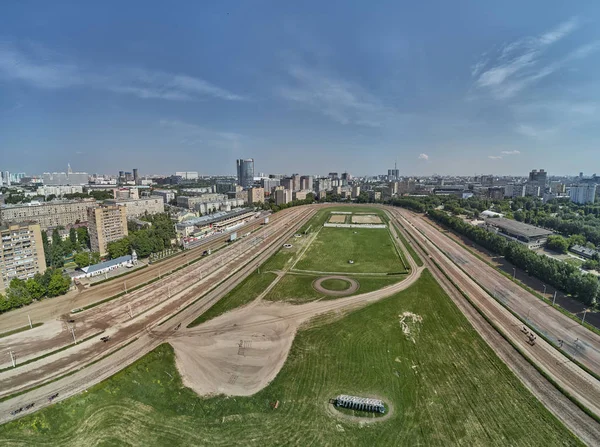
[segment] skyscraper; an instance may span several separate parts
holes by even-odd
[[[245,189],[251,188],[254,182],[254,159],[238,159],[236,162],[237,170],[238,184]]]

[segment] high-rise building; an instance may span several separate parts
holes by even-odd
[[[107,244],[127,236],[128,235],[126,211],[125,207],[116,205],[102,205],[88,210],[88,229],[92,251],[99,252],[102,257],[107,253]]]
[[[275,204],[278,206],[289,203],[291,201],[292,195],[292,191],[288,189],[277,189],[275,192]]]
[[[25,280],[33,277],[37,272],[41,274],[45,272],[46,268],[40,225],[30,222],[24,223],[8,223],[0,225],[0,292],[7,288],[12,280],[16,278]]]
[[[294,174],[292,175],[293,185],[292,190],[295,191],[301,190],[300,189],[300,182],[301,176],[298,174]]]
[[[265,199],[265,197],[264,188],[260,187],[253,187],[248,190],[248,203],[252,204],[255,203],[264,203]]]
[[[301,176],[300,179],[300,190],[305,190],[312,191],[313,189],[313,176]]]
[[[351,197],[354,198],[358,198],[360,194],[360,186],[358,185],[354,185],[352,188],[351,193]]]
[[[136,184],[138,184],[139,180],[138,175],[138,170],[137,168],[133,168],[133,179]]]
[[[71,168],[70,164],[68,164],[67,172],[54,172],[52,173],[46,172],[42,174],[43,184],[46,185],[56,186],[67,185],[85,185],[89,184],[89,174],[85,172],[73,172]]]
[[[282,179],[281,180],[280,184],[286,189],[292,191],[293,191],[294,187],[293,177],[287,177]]]
[[[280,185],[280,179],[268,178],[265,178],[261,179],[261,184],[265,191],[270,192],[271,192],[273,188]]]
[[[238,184],[245,189],[251,188],[254,182],[254,159],[240,159],[236,160]]]
[[[542,191],[546,188],[547,184],[547,172],[546,172],[542,169],[538,170],[532,170],[529,174],[529,183],[534,185],[539,186]]]
[[[337,179],[338,177],[338,173],[336,172],[331,172],[327,175],[332,179]]]
[[[584,184],[580,184],[573,186],[569,189],[569,195],[572,202],[580,204],[594,203],[597,189],[597,185],[592,183],[586,183]]]

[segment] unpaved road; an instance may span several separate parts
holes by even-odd
[[[394,209],[391,213],[399,218],[409,234],[421,244],[444,271],[507,338],[567,392],[595,414],[600,414],[600,382],[569,360],[553,346],[538,337],[536,344],[532,346],[526,342],[526,337],[521,330],[524,325],[466,274],[473,271],[473,277],[489,290],[503,290],[505,294],[515,293],[514,299],[521,299],[534,305],[538,304],[537,310],[542,314],[550,314],[547,320],[556,323],[562,321],[564,326],[560,327],[561,331],[574,339],[578,335],[571,335],[571,330],[578,333],[583,330],[583,337],[592,343],[596,336],[516,285],[489,266],[472,255],[466,250],[426,223],[417,215],[406,210]],[[599,437],[598,425],[594,423],[592,432]],[[543,324],[545,317],[540,316],[537,324]],[[521,302],[519,308],[524,308]],[[554,411],[559,418],[564,419]]]

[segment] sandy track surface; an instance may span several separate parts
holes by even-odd
[[[418,245],[412,243],[405,230],[403,230],[409,242],[419,254],[433,275],[477,331],[493,350],[507,365],[530,391],[560,420],[587,445],[600,445],[600,424],[586,414],[544,377],[516,350],[510,345],[502,335],[485,320],[482,316],[462,295],[456,288],[440,271],[431,261]]]
[[[17,406],[21,401],[38,399],[44,394],[58,392],[66,396],[82,390],[123,368],[155,347],[164,340],[165,334],[149,334],[149,328],[193,303],[190,307],[170,321],[167,331],[172,330],[185,319],[192,319],[230,290],[269,256],[306,221],[314,214],[315,208],[306,207],[288,210],[253,236],[243,239],[196,264],[191,265],[178,272],[183,276],[177,281],[155,283],[140,290],[130,298],[136,300],[133,304],[147,302],[146,312],[127,317],[129,305],[129,295],[90,310],[86,320],[89,325],[104,323],[110,326],[111,342],[104,344],[96,338],[35,362],[0,373],[0,396],[7,396],[79,369],[94,361],[99,362],[57,382],[0,404],[0,419],[7,416],[2,411]],[[125,345],[131,343],[115,354],[102,359],[106,355]],[[168,294],[170,289],[183,288],[182,292]],[[215,290],[198,300],[202,295],[215,286]],[[202,263],[203,276],[196,271]],[[152,303],[152,296],[159,299],[157,303]],[[125,321],[114,321],[123,315]],[[232,273],[231,278],[223,282]]]
[[[413,264],[408,277],[401,282],[376,291],[330,301],[321,301],[298,305],[275,302],[269,303],[264,301],[233,310],[194,328],[181,330],[167,339],[175,350],[177,366],[183,378],[183,383],[201,395],[223,394],[243,396],[252,395],[264,388],[272,381],[283,366],[288,355],[299,326],[318,315],[333,313],[341,317],[344,313],[393,295],[411,286],[420,276],[423,269]]]
[[[461,289],[499,329],[505,337],[509,338],[531,360],[562,387],[592,411],[598,411],[598,381],[567,359],[551,345],[539,338],[534,346],[528,344],[524,335],[521,331],[523,324],[472,280],[449,258],[437,248],[438,238],[456,246],[453,250],[465,250],[425,223],[417,216],[405,210],[395,210],[391,213],[399,217],[406,230],[426,248],[428,252]],[[504,352],[500,357],[507,361],[513,370],[544,404],[575,433],[583,439],[594,440],[591,444],[600,439],[600,426],[577,407],[546,380],[541,374],[530,371],[523,358],[519,361]],[[477,276],[479,282],[502,279],[513,282],[493,270]],[[428,226],[431,231],[424,234],[418,230],[426,229],[420,225]],[[481,331],[482,335],[488,342],[485,332]],[[495,273],[502,278],[490,277]],[[445,279],[437,278],[442,284]],[[459,266],[463,267],[467,264],[462,262]],[[571,414],[563,412],[568,408]],[[425,257],[426,262],[431,265],[430,261]],[[461,252],[461,259],[466,259]],[[467,316],[467,312],[459,306]],[[496,350],[495,345],[489,344]],[[434,265],[431,270],[437,269]]]
[[[381,224],[382,222],[380,217],[376,215],[353,214],[351,219],[353,224]]]
[[[126,287],[130,289],[163,275],[201,256],[204,250],[217,248],[223,245],[230,234],[225,234],[214,236],[206,239],[205,243],[193,249],[181,253],[172,257],[131,273],[123,277],[86,289],[73,291],[63,296],[47,299],[0,315],[0,333],[5,332],[28,325],[28,314],[34,323],[52,321],[58,319],[65,319],[72,309],[84,306],[118,294],[124,291]],[[260,227],[263,219],[256,219],[239,228],[237,233],[242,234]],[[43,326],[31,330],[42,334]],[[277,213],[271,217],[276,220]]]

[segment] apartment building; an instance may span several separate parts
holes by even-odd
[[[99,252],[102,257],[107,253],[107,243],[123,238],[128,235],[126,207],[115,205],[102,205],[88,210],[88,229],[92,251]]]
[[[114,199],[105,201],[105,204],[123,206],[126,210],[126,216],[128,220],[149,214],[164,213],[164,202],[163,197],[156,196],[152,196],[148,198],[134,199]]]
[[[27,204],[11,205],[7,205],[0,207],[0,222],[34,222],[38,224],[42,230],[62,226],[66,226],[81,222],[87,221],[87,210],[96,206],[96,199],[82,199],[84,200],[61,201],[55,201],[44,203],[34,202]]]
[[[32,277],[37,273],[45,273],[46,267],[40,225],[35,223],[28,222],[26,223],[15,223],[0,225],[0,292],[2,292],[9,286],[11,281],[16,278],[25,280]]]
[[[265,192],[264,188],[258,187],[253,187],[248,190],[248,203],[252,204],[255,203],[264,203],[265,199]]]

